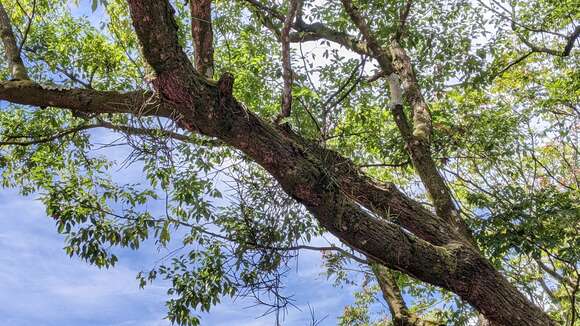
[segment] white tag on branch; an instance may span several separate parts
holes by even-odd
[[[388,80],[391,99],[391,105],[394,107],[398,105],[402,105],[403,104],[402,95],[402,91],[399,78],[397,74],[393,73],[391,73],[387,78]]]

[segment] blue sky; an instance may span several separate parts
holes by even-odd
[[[136,279],[137,272],[150,270],[157,260],[164,256],[171,249],[160,249],[151,242],[144,243],[139,250],[114,249],[119,261],[113,269],[99,269],[86,263],[76,257],[68,258],[63,249],[64,237],[56,232],[54,221],[46,216],[44,206],[33,196],[25,197],[18,194],[14,189],[0,189],[0,326],[53,325],[170,325],[164,318],[167,285],[159,280],[141,290]],[[317,319],[325,319],[320,325],[335,325],[345,305],[353,302],[353,292],[357,289],[350,287],[336,288],[323,274],[320,252],[302,251],[295,262],[296,268],[287,276],[284,294],[294,296],[296,307],[289,307],[282,325],[307,325],[311,319],[310,306],[313,310]],[[267,309],[263,306],[254,306],[254,300],[225,298],[222,303],[212,308],[210,313],[201,314],[203,325],[231,325],[233,321],[241,326],[275,325],[274,316],[270,315],[259,318]],[[135,164],[113,172],[113,178],[119,182],[132,183],[139,182],[142,177],[140,164]],[[91,154],[102,154],[121,163],[129,154],[129,148],[115,146]],[[106,131],[96,131],[91,134],[95,143],[109,143],[118,138],[118,134]],[[329,245],[321,238],[313,240],[313,245]],[[154,212],[156,207],[149,207]]]
[[[49,325],[169,325],[163,318],[165,311],[164,305],[166,287],[159,281],[141,291],[135,278],[137,272],[148,267],[162,255],[154,246],[144,246],[138,251],[122,251],[116,268],[100,270],[77,259],[66,256],[63,250],[63,239],[56,231],[51,219],[46,217],[42,204],[32,198],[24,198],[11,190],[1,189],[0,194],[0,325],[8,326]],[[320,255],[314,252],[302,252],[298,260],[298,271],[289,276],[286,292],[295,294],[296,304],[302,311],[290,307],[283,325],[307,325],[310,318],[308,303],[313,307],[318,318],[327,316],[322,325],[336,325],[336,319],[345,305],[353,301],[351,288],[336,288],[320,274]],[[202,325],[231,325],[233,321],[240,326],[261,325],[273,325],[273,315],[257,319],[264,311],[264,307],[248,308],[254,303],[249,300],[226,300],[202,316]]]
[[[156,282],[140,290],[135,276],[140,270],[149,271],[157,259],[165,255],[152,244],[145,244],[138,251],[124,250],[118,251],[119,263],[112,269],[99,269],[75,258],[69,258],[62,249],[64,245],[63,237],[57,233],[53,221],[45,216],[43,205],[33,197],[23,197],[13,190],[0,188],[0,326],[53,325],[170,325],[164,318],[167,286],[162,282]],[[318,319],[324,319],[320,325],[335,325],[345,305],[353,302],[353,287],[337,288],[322,273],[320,252],[302,252],[296,262],[297,267],[289,276],[286,284],[286,294],[294,295],[294,303],[298,308],[289,308],[282,325],[308,325],[311,319],[310,306]],[[243,326],[274,325],[274,315],[259,318],[267,308],[255,305],[250,299],[225,300],[213,308],[209,314],[202,314],[202,325],[238,325]],[[89,1],[81,1],[80,7],[70,6],[74,15],[87,15],[96,26],[100,20],[102,9],[91,15]],[[124,178],[116,180],[129,183],[139,181],[141,174],[138,165],[117,173]],[[116,147],[104,153],[120,162],[127,154],[126,149]]]
[[[160,249],[151,242],[143,243],[139,250],[114,249],[119,261],[113,269],[99,269],[84,262],[76,257],[70,258],[64,253],[64,237],[57,233],[54,221],[46,216],[44,206],[33,196],[25,197],[18,194],[16,190],[0,188],[0,326],[56,325],[60,326],[77,325],[146,325],[169,325],[169,321],[164,320],[167,285],[160,280],[140,290],[136,276],[138,272],[150,270],[158,259],[167,254],[170,249]],[[345,306],[354,301],[353,293],[357,288],[350,287],[336,288],[323,274],[320,252],[302,251],[295,262],[296,268],[287,276],[284,294],[294,296],[296,307],[289,308],[282,324],[290,326],[308,325],[311,318],[310,307],[314,310],[315,318],[325,320],[319,325],[335,325]],[[265,306],[255,306],[254,300],[225,298],[222,303],[212,308],[210,313],[201,314],[203,325],[244,326],[275,325],[273,314],[258,318],[267,310]],[[125,168],[113,170],[113,177],[117,182],[132,183],[143,181],[141,166],[137,163]],[[113,146],[103,150],[93,151],[92,155],[103,155],[122,163],[131,151],[128,147]],[[119,134],[103,130],[91,132],[94,143],[109,143],[119,138]],[[313,245],[329,245],[324,239],[313,239]],[[153,213],[158,208],[154,202],[149,208]],[[5,103],[0,103],[0,108],[5,107]]]

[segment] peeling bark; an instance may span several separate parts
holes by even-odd
[[[394,68],[402,82],[404,93],[408,102],[411,106],[413,110],[413,136],[416,140],[427,143],[429,142],[431,136],[432,130],[431,116],[426,103],[421,93],[410,59],[406,53],[399,45],[397,41],[393,40],[391,44],[390,50]]]

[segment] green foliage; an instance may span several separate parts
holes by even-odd
[[[178,325],[199,325],[198,311],[207,312],[225,296],[271,296],[275,302],[262,302],[278,309],[288,304],[288,298],[277,291],[299,247],[324,234],[324,229],[263,170],[250,162],[243,154],[203,137],[185,133],[186,142],[169,138],[167,132],[181,131],[168,121],[124,115],[75,116],[55,108],[34,108],[1,104],[0,109],[0,166],[2,187],[18,189],[23,195],[34,195],[45,205],[47,214],[64,237],[66,253],[100,267],[113,267],[118,247],[137,249],[147,240],[170,253],[148,271],[137,275],[142,288],[159,278],[168,282],[167,319]],[[535,52],[517,64],[512,64],[530,50],[520,37],[553,49],[563,49],[562,39],[538,29],[567,34],[580,17],[574,1],[511,1],[502,5],[514,11],[518,25],[472,1],[455,0],[442,2],[414,1],[401,44],[410,54],[433,119],[432,153],[485,255],[533,300],[541,304],[557,320],[564,323],[578,304],[572,293],[577,279],[580,241],[577,235],[580,217],[578,134],[580,75],[578,50],[564,58]],[[377,63],[323,40],[291,46],[294,81],[292,115],[284,121],[296,132],[353,160],[378,182],[396,182],[414,199],[427,200],[388,107],[389,99],[385,80],[366,81]],[[125,0],[60,1],[20,0],[21,10],[15,0],[5,1],[19,43],[29,29],[21,51],[33,79],[43,84],[121,91],[150,88],[146,77],[149,70],[142,57]],[[235,75],[234,96],[250,110],[268,120],[276,116],[280,109],[281,77],[279,42],[257,14],[242,1],[215,1],[213,18],[216,78],[227,71]],[[361,285],[353,304],[345,308],[340,325],[387,325],[386,312],[379,307],[378,286],[363,276],[368,270],[351,262],[342,252],[324,251],[324,273],[338,285]],[[412,312],[443,323],[467,326],[475,312],[453,295],[404,276],[397,277]],[[387,44],[398,27],[402,1],[355,1],[381,42]],[[321,22],[338,31],[358,35],[343,9],[329,1],[306,1],[304,19],[308,22]],[[189,10],[185,1],[173,1],[181,44],[188,55],[192,56]],[[104,134],[98,125],[104,123],[151,130],[146,135],[116,130]],[[83,17],[73,14],[74,5],[89,5],[94,15]],[[124,181],[128,165],[140,171],[139,181]],[[125,150],[121,156],[103,155],[102,142],[112,153],[121,144]],[[7,64],[1,61],[0,78],[8,79]],[[279,11],[284,12],[287,1],[277,1]],[[492,9],[507,14],[494,0]],[[33,4],[36,12],[28,29]],[[352,272],[353,264],[363,272]]]
[[[376,293],[378,290],[378,286],[371,287],[365,287],[360,291],[354,293],[355,301],[353,305],[346,306],[343,311],[343,315],[339,317],[338,325],[343,326],[374,326],[389,325],[384,321],[371,321],[369,306],[373,303],[377,301]]]

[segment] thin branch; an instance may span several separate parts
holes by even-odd
[[[0,141],[0,146],[12,145],[23,146],[28,146],[38,144],[47,143],[71,134],[74,134],[84,130],[101,127],[99,124],[90,124],[88,125],[83,125],[68,129],[57,133],[53,135],[37,139],[25,141],[18,141],[12,140]],[[21,136],[6,136],[7,139],[11,139],[26,138]]]
[[[133,135],[144,136],[157,137],[161,136],[177,140],[188,143],[195,143],[193,138],[190,136],[167,130],[150,128],[134,127],[132,126],[115,124],[108,122],[104,121],[100,121],[100,123],[96,126],[122,132]]]
[[[24,13],[27,17],[28,18],[28,22],[26,27],[20,44],[18,48],[18,53],[20,54],[29,34],[32,23],[34,19],[36,12],[37,2],[38,1],[34,0],[32,6],[32,11],[30,17],[25,11]],[[23,10],[22,6],[20,8]]]
[[[290,43],[314,41],[324,39],[336,43],[356,53],[363,55],[371,55],[366,42],[357,40],[359,39],[346,33],[329,28],[325,24],[318,22],[308,24],[301,20],[297,20],[292,27],[297,31],[289,33]],[[267,6],[255,0],[240,0],[248,3],[259,12],[261,17],[270,17],[266,22],[265,26],[274,31],[275,34],[279,36],[280,32],[276,29],[270,19],[273,18],[281,22],[285,21],[285,16],[273,8]]]
[[[270,15],[276,18],[281,21],[285,21],[285,17],[274,9],[267,6],[256,0],[244,0],[259,10],[267,12]]]
[[[86,82],[77,77],[73,72],[69,72],[68,70],[58,67],[60,66],[55,66],[55,70],[63,74],[67,77],[72,81],[75,82],[88,89],[92,89],[91,83],[90,82]],[[40,59],[43,60],[44,62],[44,59]],[[93,76],[92,74],[91,77]]]
[[[492,2],[506,12],[503,13],[491,7],[481,0],[476,1],[485,8],[491,11],[503,19],[509,21],[512,29],[520,40],[529,47],[532,52],[540,52],[562,57],[569,56],[574,45],[580,34],[580,26],[576,26],[574,31],[569,36],[558,32],[554,32],[542,29],[534,28],[530,27],[518,22],[514,12],[515,8],[510,12],[507,8],[505,8],[498,2],[494,0]],[[518,28],[522,28],[530,32],[537,33],[544,33],[557,36],[566,40],[566,44],[563,50],[556,50],[542,46],[538,46],[534,44],[520,33],[517,32]]]
[[[576,27],[574,31],[570,35],[566,37],[567,42],[563,50],[557,50],[549,48],[542,46],[538,46],[534,44],[522,35],[515,30],[515,25],[511,25],[514,31],[520,40],[525,44],[534,52],[540,52],[550,54],[556,56],[564,57],[569,56],[574,45],[577,39],[580,35],[580,26]]]
[[[515,66],[522,62],[526,59],[531,55],[537,52],[532,50],[521,56],[509,64],[496,74],[494,75],[492,79],[494,79],[502,75],[510,69]]]
[[[492,1],[506,12],[505,14],[491,7],[481,0],[476,0],[480,5],[489,10],[497,15],[501,18],[510,22],[510,24],[520,27],[531,32],[551,34],[557,36],[565,38],[566,36],[560,33],[541,29],[534,28],[523,24],[517,21],[518,20],[514,17],[512,12],[511,12],[496,1]]]
[[[253,247],[257,249],[263,249],[277,251],[292,251],[301,250],[324,251],[335,251],[340,253],[346,257],[362,264],[369,264],[369,261],[353,254],[342,248],[333,245],[320,247],[307,245],[285,246],[286,247],[278,246],[269,246],[256,243],[243,241],[221,234],[206,230],[205,228],[173,218],[167,217],[168,221],[178,224],[182,226],[189,227],[201,233],[223,240],[236,243],[250,247]],[[96,209],[110,215],[121,219],[132,220],[131,218],[117,214],[95,207],[88,207],[91,208]],[[157,219],[150,219],[150,221],[157,223],[161,222],[163,220]]]
[[[574,286],[573,282],[572,280],[561,275],[555,270],[548,266],[543,262],[542,262],[540,258],[536,258],[534,259],[540,269],[544,271],[558,282],[564,284],[566,284],[572,287]]]
[[[291,0],[289,6],[287,15],[285,18],[281,34],[282,50],[282,64],[283,74],[282,72],[283,82],[282,107],[280,113],[276,119],[276,123],[282,122],[284,118],[290,117],[292,106],[292,97],[293,75],[291,66],[290,45],[289,35],[291,27],[297,12],[298,6],[298,0]]]
[[[303,99],[299,97],[298,99],[302,105],[302,106],[309,116],[311,120],[312,120],[320,134],[323,135],[324,135],[323,131],[320,126],[320,125],[317,120],[312,113],[306,104],[307,103],[304,103]]]
[[[323,111],[326,112],[340,103],[340,100],[334,101],[333,105],[330,105],[334,98],[341,94],[344,90],[355,78],[361,67],[363,67],[366,62],[366,56],[357,65],[352,71],[346,81],[341,85],[339,87],[332,95],[328,97],[322,105]],[[348,95],[351,91],[347,91],[346,94]],[[355,85],[357,84],[355,80]],[[352,91],[352,86],[351,89]]]
[[[106,121],[100,120],[97,123],[82,125],[57,132],[56,134],[40,138],[23,141],[18,141],[13,139],[28,138],[33,138],[29,136],[13,135],[5,136],[6,141],[0,141],[0,146],[11,145],[24,146],[28,146],[37,144],[46,143],[59,139],[68,135],[77,133],[84,130],[99,128],[104,128],[125,133],[127,134],[141,136],[160,137],[160,136],[173,139],[180,141],[200,145],[196,140],[190,136],[167,130],[151,128],[144,128],[115,124]],[[214,146],[220,146],[221,142],[213,141],[211,142],[204,142],[203,145]]]
[[[0,36],[4,46],[4,50],[11,74],[13,80],[29,80],[28,74],[21,57],[12,28],[9,16],[1,2],[0,3]]]
[[[405,33],[406,29],[406,26],[408,18],[413,2],[413,0],[407,0],[406,4],[400,15],[399,27],[398,27],[394,37],[396,40],[400,40]]]
[[[408,160],[400,163],[376,163],[366,164],[356,165],[361,168],[380,167],[403,167],[407,166],[412,163],[410,162],[412,161]]]

